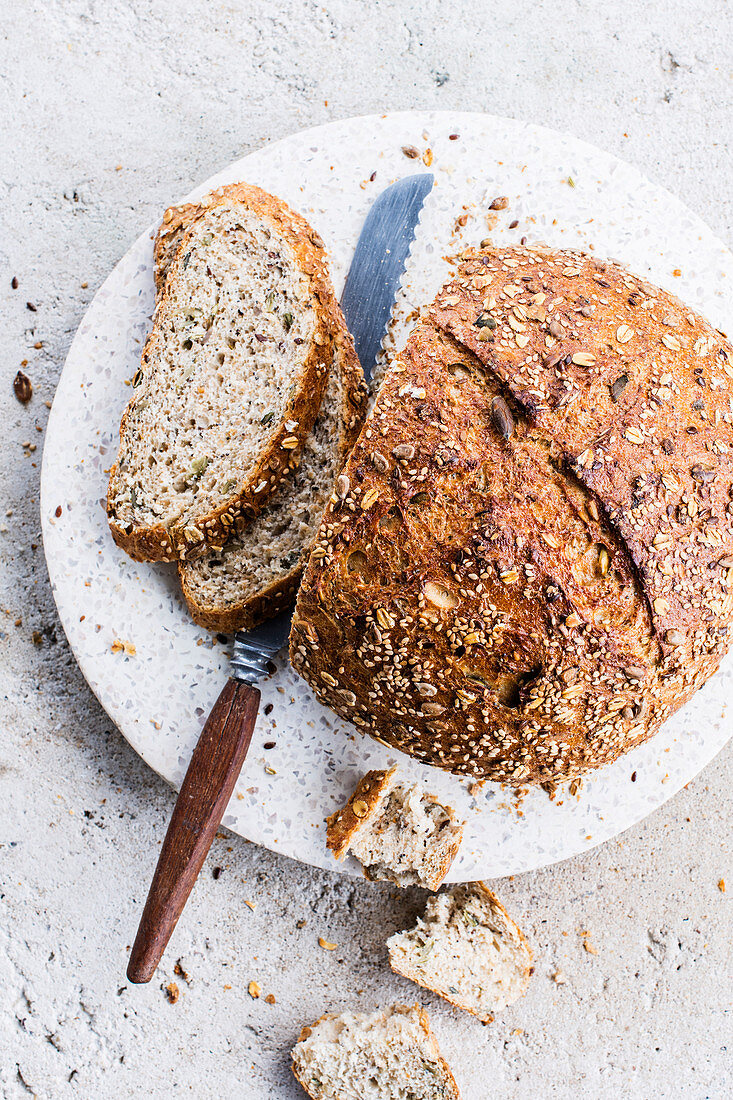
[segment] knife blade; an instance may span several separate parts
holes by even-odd
[[[128,964],[127,977],[134,984],[151,980],[214,839],[248,751],[258,712],[260,696],[256,683],[269,674],[268,664],[287,642],[293,611],[289,609],[253,630],[235,634],[229,679],[212,710],[192,754],[165,837]],[[431,173],[409,176],[385,189],[371,207],[358,240],[341,303],[365,376],[369,379],[378,356],[424,201],[434,181]]]
[[[365,377],[370,380],[388,324],[425,199],[432,188],[434,179],[432,173],[420,173],[403,178],[384,190],[370,208],[359,237],[341,300],[341,306],[348,327],[352,334]]]

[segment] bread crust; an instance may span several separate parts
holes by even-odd
[[[420,1025],[427,1048],[426,1052],[440,1067],[445,1077],[445,1083],[447,1087],[446,1100],[460,1100],[460,1094],[457,1084],[448,1064],[442,1056],[437,1040],[430,1027],[429,1018],[426,1011],[418,1004],[412,1006],[396,1005],[392,1007],[407,1012],[412,1009],[418,1012]],[[325,1013],[314,1024],[303,1026],[295,1045],[310,1036],[312,1029],[325,1020],[337,1019],[339,1014]],[[292,1066],[293,1073],[297,1081],[312,1100],[319,1100],[318,1095],[311,1090],[305,1080],[299,1075],[294,1060]]]
[[[294,602],[310,547],[304,547],[300,560],[290,571],[272,582],[253,597],[227,607],[203,604],[190,584],[185,564],[179,562],[178,571],[182,590],[192,617],[197,624],[209,630],[225,633],[251,629],[280,612]],[[351,335],[348,331],[339,310],[339,321],[334,350],[334,360],[331,370],[340,370],[343,388],[342,413],[344,430],[339,441],[339,468],[344,464],[362,426],[366,410],[367,389]],[[243,517],[238,521],[237,530],[243,530],[251,521]],[[280,489],[287,492],[287,480]]]
[[[422,977],[418,971],[400,967],[396,955],[388,948],[389,965],[394,972],[443,998],[454,1006],[475,1016],[485,1024],[492,1022],[494,1018],[493,1013],[483,1016],[477,1011],[456,1000],[454,994],[431,985]],[[493,892],[481,881],[476,881],[472,885],[478,887],[480,892],[484,894],[492,905],[499,910],[519,941],[526,950],[528,957],[527,963],[523,970],[523,987],[521,995],[525,993],[533,970],[532,963],[533,955],[526,937]]]
[[[252,518],[260,512],[289,471],[298,462],[303,444],[317,416],[327,378],[327,363],[332,360],[341,328],[340,311],[332,289],[322,239],[300,215],[294,213],[284,202],[254,186],[239,182],[214,192],[199,204],[173,208],[176,212],[164,226],[174,224],[183,235],[172,259],[156,241],[156,259],[166,264],[163,286],[159,293],[153,318],[153,325],[142,352],[141,369],[144,373],[162,338],[155,321],[165,312],[172,289],[184,262],[185,248],[199,215],[230,204],[242,204],[256,216],[274,225],[296,254],[299,269],[309,278],[311,299],[316,303],[316,325],[311,349],[281,421],[265,444],[237,498],[229,498],[205,515],[183,525],[122,526],[115,518],[113,489],[118,471],[117,462],[111,469],[107,503],[108,522],[114,539],[134,560],[169,561],[194,558],[224,543],[239,517]],[[121,440],[138,395],[133,395],[121,419],[120,432]],[[283,448],[284,439],[296,436],[297,446]],[[162,265],[155,274],[159,282],[164,270]],[[294,421],[298,424],[293,430],[285,426]],[[168,240],[168,252],[173,251],[173,241]]]
[[[384,798],[393,786],[393,777],[398,769],[396,765],[386,771],[372,770],[366,773],[360,780],[345,806],[336,811],[327,818],[327,848],[333,852],[336,859],[344,859],[355,836],[376,814]],[[354,803],[362,803],[364,808],[359,805],[359,815],[354,810]],[[365,867],[364,874],[369,878]]]
[[[612,760],[649,737],[714,672],[728,647],[733,614],[733,349],[723,336],[676,299],[618,267],[578,253],[513,248],[467,252],[391,369],[344,472],[350,492],[326,510],[301,588],[291,635],[291,662],[332,709],[386,743],[448,770],[519,784],[572,778]],[[346,567],[356,548],[362,556],[359,570]]]

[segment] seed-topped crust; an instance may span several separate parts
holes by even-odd
[[[648,738],[715,670],[728,647],[733,605],[733,349],[710,325],[669,295],[617,267],[576,253],[514,248],[467,252],[393,366],[342,476],[349,488],[326,510],[301,590],[290,642],[293,664],[332,708],[387,743],[449,770],[515,783],[554,781],[601,765]]]
[[[397,770],[396,766],[386,771],[373,770],[366,773],[361,779],[345,806],[327,817],[327,848],[333,851],[336,859],[343,859],[347,853],[351,843],[360,828],[369,822],[392,785],[393,776]]]
[[[114,540],[137,560],[163,560],[190,559],[206,552],[209,546],[222,545],[239,519],[257,516],[288,472],[298,463],[303,443],[317,415],[342,321],[328,273],[323,241],[304,219],[282,201],[256,187],[241,183],[219,189],[197,204],[189,204],[166,211],[156,245],[156,279],[159,291],[151,332],[143,350],[140,370],[135,379],[135,392],[123,416],[120,431],[123,449],[127,431],[134,430],[135,407],[145,396],[145,384],[165,346],[164,330],[175,311],[175,289],[185,276],[188,247],[195,238],[201,217],[228,210],[242,210],[260,220],[294,256],[296,268],[307,280],[306,305],[315,310],[315,325],[309,350],[287,398],[285,410],[252,463],[245,479],[239,479],[234,496],[222,493],[219,502],[202,514],[186,514],[182,522],[160,523],[136,522],[128,501],[129,492],[117,462],[112,468],[107,503],[108,517]]]

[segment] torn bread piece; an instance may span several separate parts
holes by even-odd
[[[525,993],[532,970],[532,955],[524,935],[492,892],[481,881],[446,887],[428,900],[424,915],[412,929],[394,934],[387,942],[390,963],[394,971],[443,997],[454,1005],[475,1015],[486,1024],[493,1019],[493,1013],[514,1002]]]
[[[403,887],[417,885],[436,891],[443,881],[457,853],[462,839],[464,824],[457,821],[453,809],[443,805],[432,795],[426,794],[417,786],[407,787],[397,781],[397,766],[387,771],[370,771],[361,780],[346,806],[329,817],[327,823],[327,847],[341,860],[349,851],[362,863],[367,879],[388,881]]]
[[[460,1100],[460,1095],[454,1078],[430,1029],[427,1014],[418,1006],[411,1007],[395,1005],[382,1012],[327,1014],[310,1027],[304,1027],[292,1053],[293,1074],[308,1095],[315,1100]]]

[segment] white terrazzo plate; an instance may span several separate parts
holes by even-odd
[[[346,120],[299,133],[251,154],[194,190],[194,198],[223,183],[244,179],[279,195],[307,217],[328,244],[335,287],[340,291],[364,215],[376,195],[393,180],[431,165],[436,184],[426,203],[392,330],[395,343],[402,345],[409,310],[433,297],[445,274],[444,255],[491,234],[496,241],[543,240],[554,246],[581,247],[618,260],[677,294],[724,329],[733,330],[733,255],[685,205],[619,160],[569,136],[519,122],[478,114],[413,112]],[[103,508],[108,470],[116,454],[119,419],[130,393],[126,383],[135,372],[153,307],[152,233],[149,229],[138,239],[97,293],[72,343],[50,415],[43,461],[41,501],[45,552],[59,614],[80,667],[108,714],[142,758],[176,788],[180,784],[200,729],[227,676],[228,648],[189,621],[173,567],[136,564],[113,544]],[[588,778],[577,795],[561,794],[552,802],[543,791],[531,790],[522,798],[491,783],[472,793],[470,782],[415,762],[363,736],[318,704],[281,655],[276,673],[262,685],[262,707],[247,760],[223,823],[249,840],[317,866],[359,873],[356,863],[336,863],[325,849],[324,817],[344,801],[364,769],[386,767],[399,759],[405,774],[451,802],[468,821],[462,850],[449,879],[496,878],[537,868],[587,850],[641,820],[680,789],[723,747],[732,730],[726,704],[731,694],[732,658],[654,740]],[[510,208],[487,219],[487,204],[497,195],[508,196]],[[423,159],[408,159],[401,150],[415,145]]]

